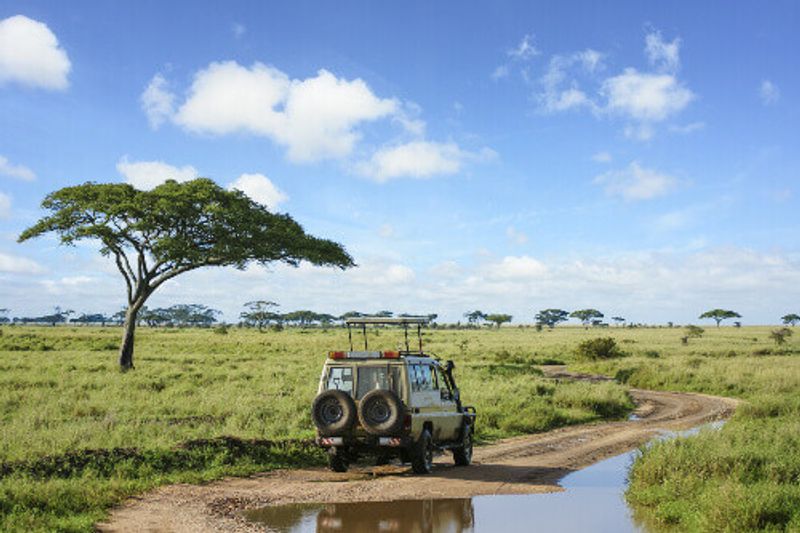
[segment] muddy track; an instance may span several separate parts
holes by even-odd
[[[489,494],[537,493],[559,491],[558,480],[568,473],[639,446],[664,431],[685,429],[729,417],[737,405],[735,400],[705,395],[631,389],[631,394],[637,404],[634,420],[598,423],[563,428],[544,433],[503,440],[475,449],[473,466],[454,467],[449,453],[439,456],[433,473],[428,476],[411,476],[407,468],[395,466],[357,468],[345,474],[337,474],[320,469],[282,470],[246,478],[227,479],[204,485],[179,484],[163,487],[129,502],[112,512],[109,521],[97,525],[98,531],[156,531],[160,532],[243,531],[260,529],[242,520],[239,513],[242,509],[297,502],[381,501],[403,499],[458,498]],[[606,378],[566,373],[562,368],[552,368],[547,372],[552,378],[598,380]]]

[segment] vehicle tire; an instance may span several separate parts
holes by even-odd
[[[358,418],[365,431],[372,435],[381,436],[396,435],[402,428],[405,412],[405,406],[398,396],[393,391],[380,389],[369,391],[361,400],[358,411]]]
[[[426,428],[422,433],[419,439],[414,445],[411,451],[411,459],[412,471],[416,474],[428,474],[432,471],[433,463],[433,444],[431,434]]]
[[[318,429],[321,436],[338,436],[348,432],[352,427],[355,421],[356,415],[356,407],[351,397],[345,392],[338,390],[328,390],[319,394],[314,400],[312,406],[312,417],[314,422]]]
[[[330,448],[328,454],[329,469],[335,472],[347,472],[350,464],[349,458],[344,448]]]
[[[471,464],[473,449],[473,428],[466,424],[463,429],[462,441],[460,446],[453,449],[453,453],[454,461],[457,466],[468,466]]]

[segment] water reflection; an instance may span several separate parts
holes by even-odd
[[[435,500],[405,500],[389,502],[340,503],[334,504],[300,504],[270,507],[246,512],[245,516],[250,520],[267,525],[270,529],[286,533],[313,532],[321,533],[362,532],[465,533],[474,531],[474,510],[471,499],[439,499]]]

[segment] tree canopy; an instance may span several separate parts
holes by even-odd
[[[787,325],[795,326],[799,321],[800,323],[800,315],[793,313],[789,313],[791,314],[784,315],[782,318],[783,323]]]
[[[536,323],[539,324],[545,325],[551,328],[555,327],[558,323],[566,321],[568,318],[568,312],[564,310],[551,308],[539,311],[535,316]]]
[[[165,282],[181,274],[206,266],[230,266],[241,269],[252,263],[265,265],[276,261],[296,266],[302,261],[345,269],[354,265],[352,258],[339,243],[306,234],[301,225],[287,214],[273,213],[238,190],[226,190],[209,179],[200,178],[181,183],[170,180],[149,191],[141,191],[128,184],[118,183],[101,184],[90,182],[57,190],[43,200],[42,207],[51,213],[20,234],[20,242],[49,233],[56,233],[63,245],[72,245],[81,240],[94,239],[101,243],[101,254],[112,257],[125,282],[127,292],[126,331],[120,351],[120,363],[124,370],[133,366],[133,330],[138,312],[152,293]]]
[[[486,320],[495,324],[499,329],[503,323],[506,323],[512,321],[512,315],[506,314],[488,314],[485,318]]]
[[[603,318],[604,314],[599,311],[595,309],[583,309],[581,310],[577,310],[570,313],[570,317],[579,319],[584,325],[588,325],[590,323],[594,320]]]
[[[698,317],[701,319],[709,318],[715,320],[718,328],[722,321],[727,319],[734,318],[741,318],[741,315],[734,311],[721,309],[713,309],[703,313]]]

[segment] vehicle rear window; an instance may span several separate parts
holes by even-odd
[[[327,390],[335,389],[344,391],[352,396],[353,392],[353,371],[352,367],[331,367],[328,372],[326,387]]]
[[[358,382],[356,399],[360,399],[370,391],[376,389],[393,390],[397,395],[402,397],[402,378],[401,367],[397,366],[364,366],[358,368]]]

